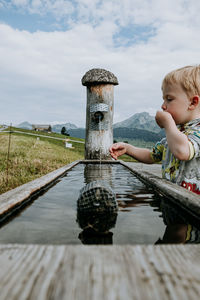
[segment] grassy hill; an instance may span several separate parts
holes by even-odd
[[[83,159],[84,155],[84,144],[72,142],[73,149],[65,148],[64,142],[61,140],[57,140],[51,139],[50,137],[65,138],[65,135],[57,134],[38,133],[41,135],[48,136],[50,138],[41,137],[38,138],[34,136],[28,135],[25,133],[31,133],[31,130],[20,130],[17,128],[12,128],[12,130],[17,130],[21,133],[12,133],[11,136],[10,151],[8,167],[8,177],[7,174],[7,158],[8,152],[9,134],[3,133],[0,134],[0,193],[3,193],[18,186],[34,179],[42,176],[60,167],[78,159]],[[70,137],[71,141],[75,139]]]

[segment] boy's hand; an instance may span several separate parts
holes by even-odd
[[[166,128],[166,126],[173,122],[174,124],[174,121],[170,113],[163,111],[157,111],[155,118],[156,121],[159,127],[164,128]]]
[[[126,153],[126,144],[122,143],[116,143],[112,145],[109,150],[112,157],[116,160],[118,156],[120,156]]]
[[[165,128],[166,137],[169,149],[177,159],[181,161],[185,161],[189,160],[190,154],[190,150],[188,137],[182,132],[178,129],[174,120],[171,114],[165,111],[157,111],[156,116],[155,118],[157,123],[161,128]]]

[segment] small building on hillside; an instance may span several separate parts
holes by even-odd
[[[32,130],[37,131],[47,132],[51,132],[52,130],[51,125],[36,124],[33,124],[32,126]]]

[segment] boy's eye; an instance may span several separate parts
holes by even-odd
[[[173,100],[171,97],[167,97],[167,101],[169,101],[169,102]]]

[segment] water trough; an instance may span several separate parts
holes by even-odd
[[[84,299],[179,299],[198,299],[200,295],[199,280],[200,271],[199,250],[199,245],[142,245],[128,246],[129,242],[125,242],[125,246],[76,246],[76,248],[60,243],[56,246],[53,242],[49,245],[39,245],[33,241],[27,245],[18,243],[6,242],[0,246],[0,262],[2,267],[0,272],[1,286],[1,299],[14,299],[18,298],[33,299],[40,297],[40,299]],[[2,225],[12,223],[13,217],[21,211],[22,207],[27,206],[43,194],[51,192],[57,184],[78,166],[84,166],[84,184],[77,199],[77,220],[83,231],[79,240],[85,241],[85,223],[80,220],[80,213],[85,214],[85,209],[91,208],[91,198],[98,194],[104,201],[104,207],[101,202],[95,201],[96,211],[103,207],[103,213],[109,213],[113,215],[112,226],[103,232],[103,236],[98,224],[88,223],[100,233],[98,241],[93,234],[92,238],[93,244],[110,244],[109,229],[114,227],[119,202],[114,197],[114,192],[109,181],[112,181],[113,174],[110,166],[122,167],[129,171],[131,175],[156,193],[157,197],[175,204],[175,209],[181,208],[182,212],[188,216],[189,220],[194,220],[198,230],[200,211],[200,205],[199,196],[165,180],[155,175],[150,171],[138,170],[134,164],[112,160],[108,150],[113,141],[112,130],[113,102],[113,85],[118,84],[117,78],[110,72],[99,69],[93,69],[86,73],[82,80],[83,85],[87,85],[87,104],[85,156],[84,160],[74,162],[31,182],[21,186],[0,196],[0,218]],[[103,184],[106,175],[109,186]],[[4,275],[9,273],[9,279]],[[47,244],[43,241],[39,244]],[[18,282],[17,287],[14,282]]]

